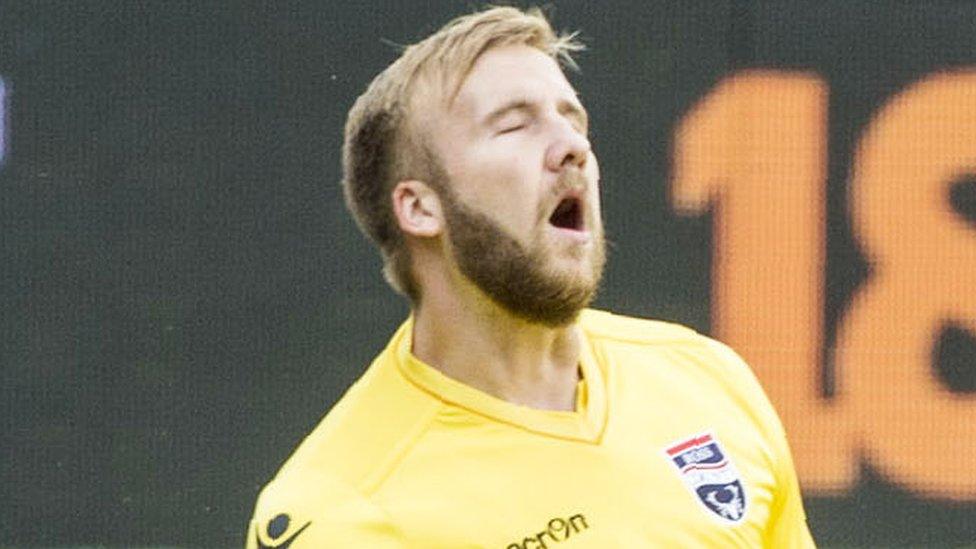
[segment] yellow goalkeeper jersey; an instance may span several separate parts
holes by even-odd
[[[478,548],[517,549],[735,547],[813,547],[782,423],[747,365],[728,348],[685,327],[588,310],[578,319],[583,337],[577,404],[575,412],[535,410],[500,400],[449,378],[411,354],[412,320],[407,319],[362,377],[303,442],[261,494],[247,533],[247,548]]]

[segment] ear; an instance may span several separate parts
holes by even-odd
[[[404,233],[419,237],[436,237],[443,232],[444,222],[439,198],[432,188],[425,183],[417,180],[406,180],[398,182],[392,192],[393,211],[399,226]]]

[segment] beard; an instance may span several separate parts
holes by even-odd
[[[597,292],[605,263],[605,244],[599,220],[592,223],[593,244],[589,252],[589,269],[581,272],[561,272],[549,266],[551,262],[542,231],[536,231],[536,237],[526,247],[491,218],[461,202],[454,192],[449,181],[438,185],[454,258],[461,272],[494,302],[514,316],[530,322],[555,327],[566,326],[576,319],[580,311],[591,303]]]

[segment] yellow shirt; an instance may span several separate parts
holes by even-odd
[[[505,402],[446,377],[411,354],[412,321],[408,319],[362,377],[304,441],[260,495],[247,535],[247,548],[379,547],[537,549],[679,547],[813,547],[782,425],[749,368],[729,348],[681,326],[587,310],[579,318],[583,339],[577,409],[571,412],[537,410]]]

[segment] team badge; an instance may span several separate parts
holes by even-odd
[[[683,481],[698,501],[704,505],[711,513],[727,523],[739,523],[746,513],[747,499],[739,474],[717,440],[710,434],[704,433],[670,445],[665,451],[668,458],[677,469]]]

